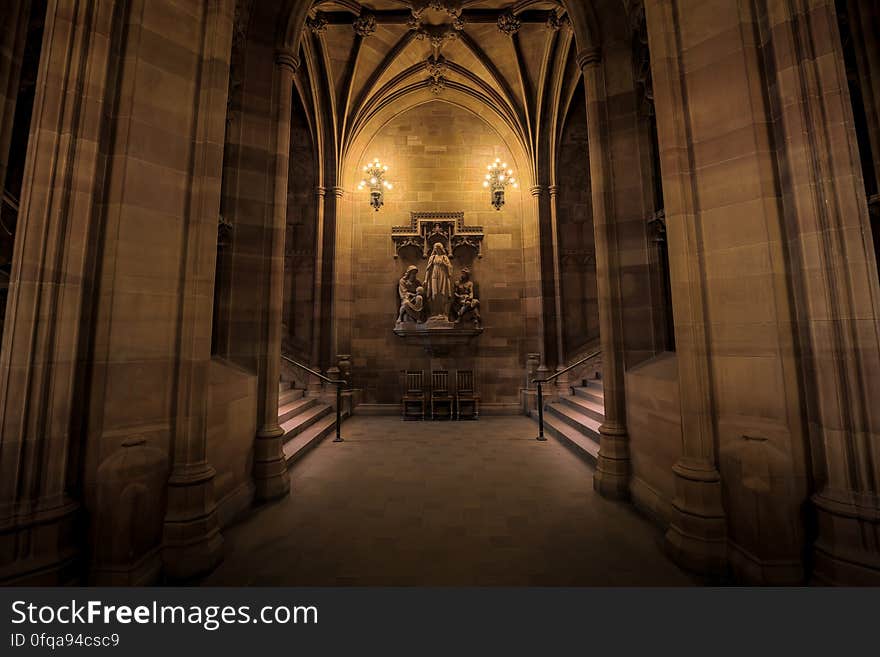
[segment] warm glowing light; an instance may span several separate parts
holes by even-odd
[[[483,187],[490,190],[490,196],[491,204],[499,211],[505,203],[504,192],[506,187],[512,184],[514,188],[518,188],[518,184],[513,174],[513,169],[509,169],[507,163],[502,161],[501,158],[496,158],[493,164],[487,166],[488,173],[483,182]]]

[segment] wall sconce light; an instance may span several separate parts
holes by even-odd
[[[505,189],[509,184],[518,189],[518,183],[513,175],[513,170],[507,168],[507,162],[501,162],[500,158],[496,158],[495,162],[487,166],[488,173],[486,174],[483,186],[490,190],[492,206],[499,212],[505,203]]]
[[[384,204],[384,190],[389,190],[393,189],[393,185],[389,182],[385,180],[385,175],[388,169],[388,165],[382,165],[377,157],[374,161],[364,166],[363,171],[365,178],[358,184],[358,191],[369,187],[370,193],[370,204],[377,212]]]

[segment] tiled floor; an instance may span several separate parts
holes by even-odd
[[[261,509],[225,532],[227,559],[203,583],[209,585],[688,585],[696,583],[663,556],[661,533],[627,504],[604,500],[592,490],[592,468],[554,440],[535,442],[536,426],[524,417],[483,418],[476,422],[403,422],[395,418],[354,417],[343,424],[344,443],[324,442],[291,469],[292,496]]]

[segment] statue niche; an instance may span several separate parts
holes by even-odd
[[[410,226],[392,227],[392,239],[395,244],[397,258],[405,249],[409,253],[413,247],[421,250],[420,257],[427,259],[424,282],[420,281],[417,265],[409,265],[398,282],[398,305],[394,333],[408,342],[421,344],[429,354],[440,355],[482,333],[480,307],[476,286],[469,268],[463,268],[457,281],[454,276],[453,259],[463,256],[460,252],[453,256],[454,250],[470,250],[478,259],[483,235],[481,227],[472,227],[464,225],[464,213],[412,213]]]

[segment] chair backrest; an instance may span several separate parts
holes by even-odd
[[[474,390],[474,375],[473,370],[458,370],[456,377],[456,389],[458,393],[472,393]]]
[[[449,391],[449,373],[446,371],[432,371],[432,391],[435,393],[444,393]]]
[[[424,385],[423,384],[424,375],[423,371],[406,371],[406,388],[408,393],[419,393],[423,392]]]

